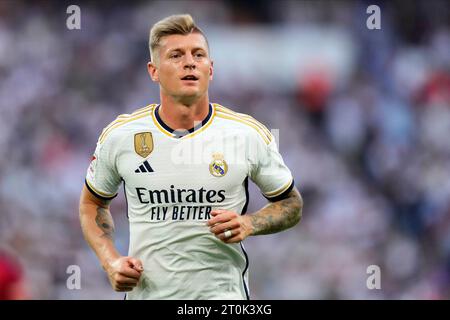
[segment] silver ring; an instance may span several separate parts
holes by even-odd
[[[230,230],[226,230],[224,233],[224,237],[226,238],[230,238],[232,236],[232,232]]]

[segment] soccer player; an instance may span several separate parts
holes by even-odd
[[[213,63],[210,58],[208,42],[203,32],[198,28],[190,15],[175,15],[160,21],[153,26],[150,32],[150,59],[148,69],[151,79],[160,86],[160,103],[147,106],[129,114],[121,115],[104,129],[100,136],[88,170],[80,201],[80,221],[85,238],[98,257],[115,291],[127,291],[126,299],[249,299],[248,278],[248,259],[242,241],[249,236],[276,233],[293,226],[301,220],[302,199],[294,184],[291,172],[284,163],[277,149],[274,137],[266,127],[251,117],[209,101],[208,86],[213,77]],[[123,182],[127,201],[130,236],[129,256],[121,256],[113,243],[114,225],[109,209],[109,202],[116,196],[119,185]],[[256,184],[270,203],[253,214],[245,214],[248,202],[248,177]]]

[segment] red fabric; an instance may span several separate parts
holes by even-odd
[[[450,76],[447,72],[438,71],[432,74],[425,84],[420,93],[419,98],[421,102],[429,103],[436,102],[450,102]]]
[[[325,107],[332,88],[331,84],[326,74],[318,72],[316,73],[311,73],[305,77],[299,85],[298,97],[300,101],[305,105],[306,109],[310,112],[321,112]]]
[[[11,299],[11,287],[20,281],[22,277],[22,271],[19,264],[12,258],[6,255],[0,254],[0,300],[6,300]]]

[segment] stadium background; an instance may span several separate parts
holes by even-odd
[[[112,291],[96,258],[83,239],[78,220],[78,201],[86,170],[98,136],[103,128],[118,115],[158,101],[158,87],[151,82],[146,72],[148,29],[156,21],[170,14],[190,12],[208,36],[215,65],[215,76],[210,93],[211,100],[252,115],[272,129],[279,129],[280,150],[294,175],[305,202],[303,219],[300,225],[289,231],[274,235],[253,237],[245,241],[250,260],[250,284],[253,299],[449,299],[450,295],[450,55],[449,3],[445,1],[245,1],[172,1],[100,2],[12,1],[2,0],[0,8],[0,247],[14,254],[22,266],[27,291],[32,299],[121,299],[123,295]],[[112,206],[118,248],[124,255],[127,251],[128,237],[125,202],[122,191]],[[81,9],[81,30],[67,30],[66,6],[77,3]],[[372,3],[381,7],[381,30],[368,30],[366,9]],[[381,290],[368,290],[366,269],[370,264],[381,267]],[[68,265],[80,265],[82,290],[67,290]],[[251,185],[249,212],[254,211],[266,203],[255,187]]]

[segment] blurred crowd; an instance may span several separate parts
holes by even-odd
[[[245,243],[250,260],[250,286],[252,299],[450,299],[450,9],[447,1],[381,2],[381,30],[369,30],[366,26],[368,1],[138,1],[128,5],[118,2],[81,2],[81,30],[66,29],[66,4],[54,1],[0,1],[0,253],[8,253],[20,267],[14,268],[0,259],[0,280],[23,277],[25,295],[34,299],[120,299],[124,296],[113,292],[94,254],[83,239],[78,219],[78,201],[88,164],[101,130],[118,115],[159,101],[158,88],[145,73],[148,59],[148,31],[152,24],[167,15],[186,12],[192,14],[208,37],[216,69],[210,92],[211,100],[238,111],[251,114],[278,135],[280,150],[304,198],[303,221],[293,229],[278,234],[248,238]],[[124,198],[123,191],[111,206],[116,226],[116,242],[120,251],[126,255],[128,247],[128,225]],[[79,265],[81,270],[81,290],[69,290],[66,285],[69,265]],[[367,268],[372,265],[380,266],[381,289],[369,290],[367,286]],[[254,212],[266,203],[257,188],[251,184],[249,212]],[[253,47],[242,49],[238,43],[251,43]],[[14,276],[5,273],[17,270]]]

